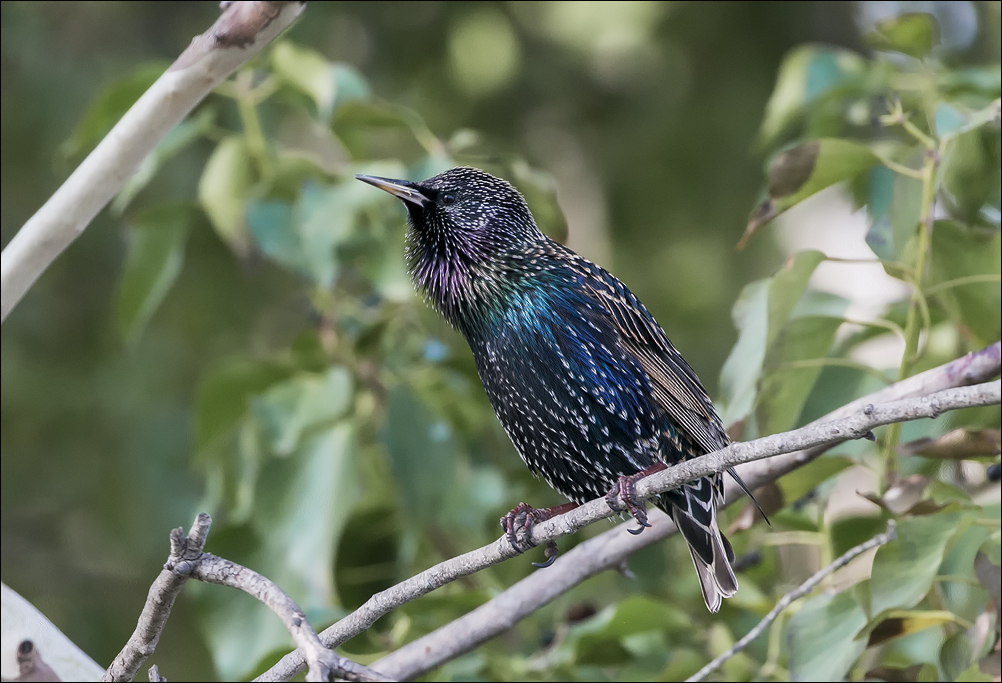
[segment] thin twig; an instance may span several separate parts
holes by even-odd
[[[458,644],[466,651],[499,633],[535,609],[596,573],[618,566],[632,553],[675,533],[674,525],[655,509],[651,514],[654,527],[637,536],[625,535],[619,527],[580,544],[545,571],[535,572],[484,605],[503,605],[489,615],[477,614],[477,630],[458,635]],[[320,634],[321,640],[329,647],[336,647],[369,628],[381,616],[454,580],[499,563],[516,555],[503,537],[493,543],[444,562],[371,597],[364,605]],[[815,425],[863,410],[867,405],[918,396],[954,387],[982,382],[997,375],[1002,365],[1000,342],[909,378],[852,402],[816,421]],[[808,463],[834,444],[834,442],[738,467],[740,474],[752,489],[774,480]],[[263,681],[285,681],[304,669],[302,653],[292,651],[256,680]],[[537,525],[531,540],[540,543],[556,538],[564,516]],[[427,659],[430,666],[420,665],[394,667],[392,675],[402,679],[416,676],[448,660],[437,657]],[[732,502],[741,496],[739,488],[728,486],[727,501]],[[390,673],[383,665],[385,659],[372,667]],[[547,535],[547,530],[558,531],[552,536]],[[608,516],[607,505],[602,513]]]
[[[303,2],[224,2],[222,15],[208,31],[196,37],[174,63],[140,98],[52,196],[24,225],[3,250],[0,259],[0,320],[4,320],[40,275],[85,228],[134,173],[144,159],[173,128],[220,83],[257,53],[295,20],[303,10]]]
[[[300,651],[305,653],[308,670],[306,680],[311,681],[329,681],[335,677],[351,681],[388,681],[392,679],[347,659],[324,647],[300,607],[272,581],[254,571],[233,562],[202,551],[211,523],[210,515],[199,513],[187,538],[179,527],[171,532],[171,553],[161,575],[151,587],[147,603],[133,636],[105,674],[104,681],[130,681],[145,659],[152,654],[165,624],[174,600],[188,578],[236,588],[258,599],[278,615],[286,626]]]
[[[211,520],[205,513],[199,515],[186,538],[181,528],[173,529],[170,535],[171,548],[168,560],[160,574],[149,590],[146,602],[135,630],[122,650],[115,658],[102,677],[102,681],[132,681],[144,661],[154,652],[175,600],[188,579],[187,575],[172,571],[172,567],[187,561],[196,561],[202,552]]]
[[[199,560],[190,567],[190,576],[201,581],[236,588],[254,597],[266,605],[280,617],[292,636],[299,650],[304,652],[309,668],[307,681],[329,681],[335,677],[351,681],[388,681],[392,679],[369,669],[337,654],[323,645],[301,609],[285,592],[269,579],[254,571],[228,560],[204,552]],[[179,567],[174,571],[184,571]]]
[[[844,566],[860,554],[889,542],[895,538],[895,520],[889,520],[886,531],[851,549],[831,563],[817,572],[797,588],[783,596],[769,613],[747,634],[726,651],[705,666],[695,674],[686,680],[693,682],[701,681],[718,668],[728,659],[742,650],[753,641],[791,604],[796,600],[811,592],[815,586],[827,576]]]

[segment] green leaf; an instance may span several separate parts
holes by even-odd
[[[779,153],[770,164],[768,172],[768,198],[754,209],[738,247],[743,247],[754,232],[793,206],[816,193],[837,183],[853,178],[881,162],[876,154],[866,146],[847,140],[835,138],[824,138],[803,143]]]
[[[317,108],[317,116],[321,122],[329,122],[338,92],[338,75],[334,65],[316,51],[302,47],[288,41],[283,41],[274,45],[271,51],[271,59],[275,75],[287,84],[312,98]]]
[[[291,204],[277,201],[258,201],[248,204],[246,212],[247,225],[257,245],[264,254],[280,264],[300,270],[304,275],[309,273],[306,265],[301,240],[295,230],[293,223],[294,208]],[[328,260],[332,259],[332,254],[328,254]]]
[[[278,263],[312,280],[320,287],[328,289],[334,284],[338,270],[335,248],[351,235],[361,212],[385,200],[386,195],[362,183],[349,181],[329,188],[324,188],[313,183],[306,183],[294,205],[272,201],[251,202],[247,209],[247,222],[256,243],[264,254]]]
[[[369,147],[385,143],[386,133],[379,128],[406,128],[434,162],[439,163],[446,158],[445,146],[431,131],[421,116],[408,108],[372,99],[363,100],[359,99],[346,102],[336,108],[333,126],[335,132],[356,158],[376,158]],[[420,180],[429,176],[421,175]]]
[[[943,162],[943,185],[947,192],[947,208],[953,216],[968,223],[981,223],[982,207],[993,202],[993,197],[997,197],[1000,181],[998,135],[978,130],[973,130],[956,136],[947,148]]]
[[[158,307],[166,296],[181,270],[184,258],[184,251],[191,211],[187,206],[154,207],[143,212],[132,222],[127,239],[127,254],[119,288],[118,317],[120,332],[129,345],[136,343]]]
[[[996,231],[984,232],[972,229],[954,221],[936,221],[933,230],[931,260],[928,291],[934,292],[952,320],[970,331],[976,343],[988,344],[998,339],[1002,333],[1002,296],[1000,292],[1000,275],[1002,271],[1002,233]],[[983,281],[974,280],[958,286],[943,288],[944,283],[982,275]]]
[[[822,252],[804,251],[792,257],[774,277],[754,282],[745,287],[732,311],[734,322],[739,331],[739,337],[723,367],[721,374],[721,385],[726,404],[723,414],[725,424],[731,425],[747,417],[755,402],[758,381],[764,364],[767,349],[773,344],[802,294],[813,271],[824,258]]]
[[[62,144],[60,151],[65,158],[73,158],[88,151],[100,142],[118,121],[164,72],[168,68],[169,63],[157,61],[140,64],[125,76],[104,88],[91,104],[67,140]]]
[[[345,524],[359,496],[359,479],[353,455],[355,440],[354,426],[345,421],[307,437],[292,457],[270,460],[260,478],[252,524],[256,543],[246,541],[224,555],[262,573],[282,588],[301,606],[313,624],[341,616],[333,581],[335,554]],[[280,622],[266,606],[235,591],[220,590],[215,586],[207,586],[200,593],[207,636],[215,665],[221,677],[230,680],[245,679],[257,670],[257,658],[292,645],[288,633]]]
[[[918,179],[899,174],[895,174],[893,194],[890,210],[890,218],[895,260],[902,260],[910,251],[911,244],[916,238],[921,210],[922,182]],[[885,267],[889,275],[896,275]]]
[[[400,303],[413,300],[415,296],[415,291],[408,273],[405,259],[406,247],[405,231],[401,229],[390,234],[384,243],[379,255],[370,265],[367,274],[381,297],[389,301]]]
[[[867,211],[869,222],[869,228],[865,239],[867,244],[878,258],[886,260],[894,260],[897,253],[890,217],[890,213],[895,183],[895,173],[885,166],[879,165],[870,169],[867,175]]]
[[[270,548],[266,555],[278,571],[268,575],[274,580],[287,576],[280,584],[302,596],[301,606],[306,610],[331,607],[337,602],[334,594],[333,571],[335,552],[342,531],[361,492],[354,458],[355,430],[350,421],[342,421],[304,439],[290,464],[294,471],[290,479],[277,486],[265,477],[259,486],[258,505],[253,521]]]
[[[450,425],[439,419],[408,389],[397,387],[390,390],[387,402],[387,414],[382,436],[390,457],[390,462],[408,524],[419,527],[435,521],[445,506],[445,501],[455,476],[455,445]]]
[[[959,683],[990,683],[995,680],[995,677],[981,671],[979,667],[979,663],[976,662],[971,664],[968,668],[956,676],[953,680]],[[996,664],[998,659],[996,655]]]
[[[938,136],[943,137],[956,133],[962,129],[967,122],[967,116],[947,102],[940,102],[937,106],[934,117],[935,130]]]
[[[797,363],[823,359],[827,357],[837,331],[843,322],[841,318],[813,316],[790,320],[776,341],[769,347],[765,364],[768,371],[761,381],[757,411],[759,429],[765,434],[779,433],[793,428],[797,423],[803,407],[822,369],[822,365],[800,367]]]
[[[873,49],[900,52],[919,59],[928,55],[939,42],[938,26],[934,17],[923,11],[903,14],[878,22],[872,31],[864,36],[865,40]]]
[[[980,100],[983,104],[987,104],[993,100],[997,100],[1002,89],[1002,71],[997,64],[988,64],[981,66],[958,68],[953,68],[943,71],[939,76],[940,89],[947,96],[957,98]]]
[[[942,680],[938,669],[939,652],[945,639],[945,630],[952,627],[937,625],[886,641],[879,647],[880,659],[885,666],[910,669],[911,673],[910,680],[937,682]]]
[[[349,371],[343,366],[333,366],[322,374],[301,374],[273,387],[251,401],[253,412],[263,428],[271,450],[277,455],[284,456],[291,454],[298,446],[302,437],[312,428],[330,423],[343,416],[351,404],[353,397],[353,380]]]
[[[958,616],[973,623],[984,610],[991,597],[985,590],[977,585],[978,578],[975,569],[975,560],[981,547],[992,534],[991,529],[973,523],[952,543],[939,570],[940,576],[960,578],[960,580],[946,580],[941,582],[939,587],[943,597],[943,606]],[[971,583],[964,583],[965,578]]]
[[[871,539],[876,535],[886,530],[886,517],[878,516],[870,516],[874,513],[867,510],[856,513],[861,516],[843,516],[828,520],[826,524],[827,528],[830,551],[832,557],[840,556],[852,548]],[[857,599],[862,603],[864,599],[857,595]]]
[[[692,629],[692,620],[688,615],[659,600],[643,595],[633,595],[624,599],[617,605],[612,615],[602,628],[594,634],[612,638],[617,638],[652,630],[664,630],[680,633]]]
[[[854,636],[866,624],[866,616],[849,592],[843,592],[833,596],[824,594],[813,597],[791,618],[787,626],[787,641],[789,653],[789,667],[791,681],[841,681],[866,647],[866,642]]]
[[[739,337],[722,367],[720,383],[725,403],[721,416],[725,425],[730,426],[744,419],[752,410],[757,392],[757,384],[765,359],[769,329],[768,320],[768,300],[770,280],[765,279],[750,283],[744,287],[732,310],[732,318],[739,332]]]
[[[363,75],[351,65],[342,63],[335,63],[333,66],[335,71],[336,91],[335,106],[340,106],[345,103],[360,100],[368,99],[371,95],[371,88]]]
[[[901,520],[897,527],[897,539],[880,547],[875,556],[871,576],[871,608],[873,613],[877,614],[890,609],[914,607],[928,592],[942,560],[946,544],[956,529],[960,516],[956,513],[939,513],[918,517],[913,517]]]
[[[948,681],[955,681],[959,675],[969,668],[973,662],[974,655],[971,638],[967,632],[954,634],[945,640],[940,652],[940,664]]]
[[[249,407],[250,398],[289,376],[293,370],[285,364],[263,359],[233,358],[216,364],[202,378],[197,389],[195,410],[196,436],[195,441],[196,449],[201,452],[212,447],[232,432]]]
[[[668,663],[660,673],[656,680],[665,681],[679,681],[687,679],[701,669],[706,662],[705,655],[688,647],[672,647],[670,654],[670,659]]]
[[[136,172],[128,179],[111,204],[111,209],[114,214],[121,215],[138,193],[146,187],[162,166],[165,163],[186,147],[203,136],[215,125],[216,113],[215,109],[205,106],[195,115],[189,117],[180,123],[165,136],[153,151],[144,158]]]
[[[810,45],[794,48],[784,58],[779,70],[775,87],[766,106],[765,115],[759,134],[759,141],[762,146],[769,146],[786,131],[803,113],[809,104],[821,98],[833,89],[859,79],[866,69],[866,61],[856,53],[842,49]]]
[[[834,138],[827,138],[804,143],[781,154],[773,161],[769,172],[770,196],[776,200],[777,211],[781,212],[814,194],[834,184],[851,178],[879,163],[879,159],[868,147],[852,141]]]
[[[814,460],[805,466],[796,469],[779,479],[778,484],[783,492],[783,500],[789,503],[795,502],[812,491],[824,482],[853,464],[851,460],[840,456],[825,454]]]
[[[693,627],[692,620],[682,611],[673,609],[663,602],[645,595],[634,595],[624,599],[616,605],[609,606],[590,619],[572,625],[566,637],[557,647],[553,655],[555,661],[572,661],[579,665],[610,666],[653,657],[656,671],[664,666],[668,651],[665,634],[681,635],[689,633]]]
[[[249,198],[254,181],[252,171],[252,158],[244,138],[239,136],[228,136],[221,141],[208,159],[199,182],[198,191],[199,200],[217,233],[241,257],[247,253],[248,241],[245,220],[245,204]]]
[[[893,609],[884,611],[878,614],[862,629],[857,637],[866,640],[868,647],[880,644],[893,639],[910,635],[934,627],[949,623],[954,623],[958,621],[957,616],[946,610],[903,610]]]

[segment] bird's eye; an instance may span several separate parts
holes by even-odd
[[[451,193],[445,193],[441,198],[442,204],[447,205],[453,204],[456,200],[455,196]]]

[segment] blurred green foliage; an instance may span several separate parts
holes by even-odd
[[[38,283],[2,327],[3,579],[31,600],[101,663],[124,644],[166,549],[167,531],[207,509],[215,519],[208,550],[253,567],[289,590],[319,630],[400,578],[498,537],[497,518],[522,499],[540,507],[560,500],[525,471],[490,410],[464,342],[415,296],[403,267],[404,212],[394,199],[351,178],[354,172],[421,179],[458,163],[481,166],[516,183],[545,231],[613,270],[645,301],[718,400],[731,432],[744,439],[796,427],[878,387],[999,339],[999,5],[968,5],[969,41],[957,48],[956,26],[916,12],[867,23],[868,5],[773,4],[543,3],[312,4],[295,27],[219,89],[157,147],[110,207]],[[430,674],[440,680],[674,680],[690,675],[748,631],[792,584],[900,516],[899,539],[877,551],[871,575],[851,574],[797,603],[777,625],[714,675],[731,679],[976,679],[995,617],[973,568],[978,551],[999,562],[998,486],[979,480],[998,447],[999,409],[984,409],[881,432],[880,444],[849,444],[778,482],[772,531],[750,523],[747,509],[725,513],[739,557],[741,590],[716,616],[706,613],[683,545],[662,543],[631,558],[635,580],[611,573],[593,578],[498,639]],[[212,6],[53,5],[3,4],[3,239],[4,243],[194,34],[212,22]],[[808,287],[825,254],[806,250],[787,259],[757,230],[801,200],[842,182],[869,217],[867,241],[888,274],[911,284],[915,294],[861,327],[847,317],[848,300]],[[249,678],[288,650],[290,641],[277,619],[245,595],[193,584],[180,600],[154,659],[169,678]],[[459,616],[533,570],[518,559],[450,585],[387,616],[342,649],[364,663]],[[850,466],[882,481],[868,513],[833,518],[836,484]],[[906,348],[900,368],[869,366],[854,353],[861,345],[897,336]],[[962,460],[945,435],[952,428],[968,429]],[[747,222],[746,250],[732,250]],[[938,4],[940,20],[957,16]]]

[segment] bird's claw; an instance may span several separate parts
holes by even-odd
[[[528,548],[534,547],[531,538],[531,531],[536,521],[534,513],[540,511],[521,501],[518,505],[500,519],[500,524],[512,548],[520,553],[524,552],[518,538],[518,531],[521,527],[525,532],[525,542]]]
[[[531,539],[535,524],[548,520],[576,508],[579,504],[573,502],[549,508],[536,509],[521,501],[516,507],[500,519],[500,524],[508,541],[516,552],[521,553],[536,546]],[[542,563],[532,563],[538,567],[544,568],[551,565],[555,560],[557,555],[556,541],[547,541],[544,555],[547,559]]]
[[[643,532],[645,528],[650,528],[652,525],[646,522],[640,522],[640,527],[633,529],[626,530],[632,535],[638,535]]]
[[[551,566],[556,560],[559,551],[555,541],[547,541],[544,552],[545,561],[540,563],[535,562],[531,563],[534,567],[542,569]]]
[[[629,529],[629,534],[638,535],[645,529],[652,526],[648,521],[644,500],[638,500],[636,493],[636,481],[646,475],[646,471],[633,475],[621,476],[616,483],[606,495],[607,505],[616,512],[629,512],[640,525],[638,529]]]

